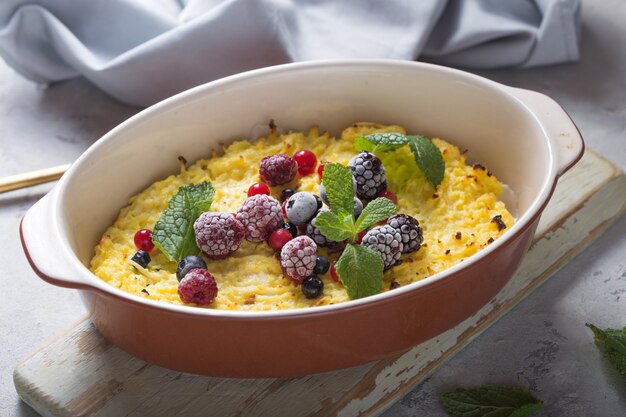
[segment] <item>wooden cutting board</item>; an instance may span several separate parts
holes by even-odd
[[[329,415],[346,416],[379,414],[408,392],[546,280],[558,269],[580,252],[623,214],[626,208],[626,177],[618,168],[591,151],[587,151],[582,160],[560,179],[554,195],[543,215],[533,244],[518,272],[501,292],[477,313],[454,328],[397,356],[349,369],[297,378],[265,379],[232,379],[205,377],[172,371],[148,364],[127,354],[105,340],[86,317],[66,332],[49,341],[18,364],[14,372],[15,387],[21,398],[43,416],[202,416],[206,415],[233,416],[312,416]]]

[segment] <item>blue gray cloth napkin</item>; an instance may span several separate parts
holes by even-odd
[[[196,85],[242,71],[289,62],[335,58],[380,58],[421,60],[465,68],[528,67],[578,60],[580,0],[187,0],[1,0],[0,5],[0,54],[8,64],[27,78],[40,83],[49,83],[82,75],[115,98],[131,104],[145,106]]]

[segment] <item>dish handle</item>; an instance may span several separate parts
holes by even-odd
[[[557,162],[557,175],[560,176],[573,166],[582,156],[584,152],[584,142],[581,133],[567,112],[555,101],[551,98],[545,95],[534,91],[512,87],[507,87],[511,94],[520,100],[538,118],[551,141],[555,150]]]
[[[20,223],[20,236],[23,249],[27,259],[34,272],[43,280],[54,285],[69,288],[84,289],[93,288],[80,279],[80,273],[66,252],[66,244],[61,240],[57,224],[54,218],[54,204],[56,192],[55,188],[34,204],[24,216]]]

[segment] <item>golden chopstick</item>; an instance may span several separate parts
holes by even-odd
[[[27,187],[52,181],[58,180],[65,172],[69,168],[71,164],[67,164],[30,172],[0,178],[0,193]]]

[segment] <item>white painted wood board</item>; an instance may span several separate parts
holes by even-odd
[[[581,251],[626,211],[626,178],[620,170],[593,152],[587,151],[581,161],[560,179],[553,198],[544,212],[532,246],[517,273],[499,294],[478,312],[452,329],[397,356],[349,369],[297,378],[265,379],[233,379],[205,377],[172,371],[148,364],[127,354],[103,339],[85,317],[66,332],[48,341],[22,361],[14,370],[15,387],[21,398],[44,416],[201,416],[208,415],[231,416],[346,416],[379,414],[404,395],[546,280],[559,268]]]

